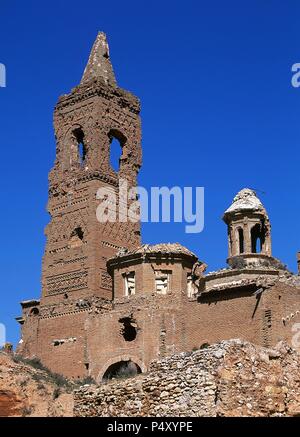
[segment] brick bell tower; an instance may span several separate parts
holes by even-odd
[[[69,298],[75,299],[93,296],[112,299],[112,282],[106,268],[106,260],[110,258],[122,247],[132,249],[140,244],[140,224],[118,220],[118,214],[116,222],[99,222],[95,214],[98,206],[97,191],[105,186],[116,194],[118,209],[120,180],[126,180],[129,188],[136,185],[136,178],[141,165],[141,135],[140,104],[137,97],[118,87],[110,59],[105,33],[99,33],[94,44],[80,84],[68,94],[61,96],[54,110],[54,122],[56,142],[56,158],[54,166],[49,175],[49,194],[48,209],[51,219],[45,231],[47,239],[42,270],[42,291],[41,306],[54,304]],[[115,172],[110,163],[110,147],[114,139],[120,143],[119,169]]]

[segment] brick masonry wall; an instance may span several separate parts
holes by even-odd
[[[292,335],[292,321],[299,320],[299,288],[282,284],[267,290],[258,298],[253,295],[257,288],[223,289],[194,300],[187,298],[187,276],[196,260],[193,255],[157,258],[150,256],[135,266],[116,269],[112,278],[106,269],[107,263],[121,248],[136,249],[140,244],[140,223],[125,222],[101,223],[97,220],[96,211],[99,204],[96,193],[100,187],[108,187],[116,194],[117,202],[122,202],[119,192],[119,181],[126,178],[129,188],[136,185],[136,179],[142,162],[140,104],[135,96],[117,86],[112,72],[105,35],[99,33],[83,81],[68,94],[59,99],[54,112],[54,124],[56,140],[56,158],[49,176],[49,196],[47,208],[51,218],[45,230],[47,241],[43,260],[41,300],[37,314],[30,315],[28,305],[22,315],[22,340],[17,350],[28,357],[38,356],[51,370],[72,378],[91,376],[100,382],[107,367],[116,361],[132,359],[144,371],[152,360],[195,348],[204,344],[237,337],[266,346],[275,345],[282,337],[290,342]],[[155,294],[155,270],[167,270],[170,274],[170,292],[165,297]],[[136,296],[128,300],[124,299],[124,273],[132,267],[136,270]],[[137,335],[133,341],[127,341],[122,337],[120,319],[125,317],[133,318],[137,326]],[[118,173],[110,165],[110,146],[113,138],[119,140],[122,150]],[[227,280],[222,275],[210,276],[210,286],[237,279],[237,272],[228,271]],[[253,271],[240,273],[240,279],[246,280],[253,276]],[[114,212],[117,206],[112,202],[108,208]],[[84,159],[80,159],[80,144],[84,151]]]
[[[293,324],[299,322],[299,289],[283,283],[279,283],[265,291],[258,298],[253,295],[253,290],[232,291],[226,290],[214,295],[206,296],[198,302],[187,298],[185,293],[174,293],[164,296],[148,294],[135,296],[129,299],[119,299],[112,308],[108,305],[107,309],[99,310],[94,306],[77,310],[69,314],[49,315],[43,318],[32,316],[28,318],[24,325],[24,341],[18,349],[27,356],[39,356],[45,365],[54,371],[72,378],[81,378],[90,375],[99,382],[108,366],[115,362],[130,359],[138,364],[142,370],[147,369],[152,360],[200,347],[204,343],[211,344],[225,339],[239,338],[267,347],[276,345],[282,338],[291,344],[294,335]],[[137,335],[133,341],[126,341],[122,334],[122,325],[119,320],[125,317],[131,317],[137,325]],[[56,346],[53,340],[65,340]]]
[[[300,356],[282,341],[274,350],[260,347],[239,340],[230,340],[190,353],[181,353],[152,363],[147,374],[124,380],[115,380],[97,387],[87,385],[74,392],[74,416],[108,416],[112,417],[125,416],[254,416],[295,416],[300,414],[300,394],[299,371]]]

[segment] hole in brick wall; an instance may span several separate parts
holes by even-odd
[[[130,341],[128,342],[135,340],[135,339],[137,335],[137,326],[135,320],[130,317],[127,317],[119,319],[119,322],[123,325],[121,329],[121,333],[125,340],[126,341]]]
[[[77,237],[81,240],[83,240],[84,235],[83,231],[81,227],[77,227],[71,234],[71,237]]]
[[[105,373],[104,372],[103,380],[118,379],[123,379],[135,376],[140,373],[141,373],[141,369],[137,364],[130,360],[126,361],[120,361],[113,364],[109,366]]]
[[[68,294],[66,292],[64,295],[64,299],[68,299]]]
[[[73,230],[70,236],[69,243],[69,247],[74,248],[79,247],[83,244],[84,234],[84,233],[81,227],[77,227],[77,228]]]
[[[38,308],[32,308],[30,312],[31,315],[35,315],[34,316],[39,314],[39,312]]]
[[[208,348],[210,345],[208,342],[205,342],[201,344],[199,348],[200,350]]]

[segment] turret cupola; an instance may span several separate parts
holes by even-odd
[[[232,258],[239,256],[243,257],[247,263],[251,263],[256,262],[262,259],[271,257],[271,228],[269,219],[266,211],[260,200],[252,189],[244,188],[235,196],[231,205],[225,212],[223,218],[228,227],[228,236],[229,254],[228,263],[231,264]]]

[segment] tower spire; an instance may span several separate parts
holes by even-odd
[[[98,78],[102,78],[106,83],[111,85],[116,86],[116,81],[112,65],[110,60],[109,53],[109,47],[107,41],[106,36],[104,32],[99,32],[96,39],[94,43],[86,66],[81,80],[81,84],[87,83],[91,80]]]

